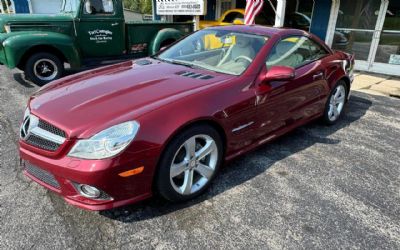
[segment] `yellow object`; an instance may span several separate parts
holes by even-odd
[[[243,24],[245,23],[238,19],[232,20],[232,22],[224,22],[225,19],[227,15],[228,15],[231,13],[238,13],[238,14],[243,16],[243,20],[244,18],[245,10],[243,9],[233,9],[225,12],[219,19],[214,21],[210,21],[206,20],[200,21],[200,29],[203,29],[207,27],[214,26],[220,26],[236,24]]]
[[[130,170],[120,173],[119,172],[119,176],[123,177],[127,177],[139,174],[143,172],[144,168],[144,166],[143,166]]]
[[[207,20],[200,21],[200,29],[202,29],[213,26],[223,26],[237,24],[244,24],[240,19],[236,19],[231,22],[224,22],[226,16],[230,14],[231,13],[237,13],[242,16],[243,16],[244,19],[245,10],[243,9],[233,9],[225,12],[218,20],[212,21],[205,21]],[[215,35],[209,35],[205,37],[204,41],[204,45],[206,49],[217,49],[223,47],[221,46],[228,47],[232,45],[235,44],[235,37],[232,37],[232,39],[231,43],[227,43],[223,44],[220,40],[219,38],[215,37]]]

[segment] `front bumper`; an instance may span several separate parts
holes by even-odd
[[[105,210],[133,203],[147,198],[152,195],[152,178],[156,163],[156,159],[147,157],[158,151],[152,150],[144,151],[139,154],[134,156],[128,161],[124,160],[123,155],[113,159],[97,160],[84,160],[67,157],[64,157],[55,159],[43,156],[28,150],[20,146],[20,152],[21,164],[24,168],[24,174],[41,185],[62,196],[68,203],[81,208],[89,210]],[[103,191],[113,199],[102,200],[90,199],[79,194],[74,184],[87,184],[95,187]],[[120,173],[141,166],[145,166],[144,170],[141,174],[128,177],[120,177]]]

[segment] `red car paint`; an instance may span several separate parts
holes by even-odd
[[[22,162],[32,164],[53,174],[60,184],[60,189],[56,189],[25,171],[27,175],[40,184],[62,195],[67,202],[82,208],[92,210],[102,210],[129,204],[152,196],[153,179],[160,155],[171,138],[184,128],[194,123],[201,122],[209,123],[220,131],[225,140],[225,159],[229,160],[277,137],[301,125],[321,116],[331,89],[338,80],[343,79],[350,85],[352,78],[343,66],[343,61],[347,60],[351,65],[355,60],[345,53],[332,51],[324,43],[314,36],[299,30],[266,28],[261,26],[240,26],[236,25],[212,28],[269,36],[270,38],[258,53],[250,67],[240,76],[235,76],[198,69],[189,69],[194,72],[214,76],[210,79],[195,79],[182,76],[175,73],[188,70],[186,66],[175,65],[148,58],[153,63],[149,65],[139,65],[132,61],[77,74],[54,82],[46,86],[32,96],[28,104],[32,114],[65,131],[67,138],[66,142],[55,152],[46,151],[27,144],[24,140],[20,140],[20,154]],[[262,83],[267,71],[265,59],[276,42],[283,37],[296,34],[308,36],[323,45],[330,54],[319,60],[297,69],[295,79],[290,81],[273,81],[268,84]],[[140,129],[134,140],[127,149],[114,158],[102,160],[85,160],[68,157],[67,154],[77,140],[87,138],[113,125],[136,119],[140,124]],[[101,189],[114,198],[110,201],[97,201],[79,196],[71,182],[93,185]],[[140,174],[128,177],[120,177],[119,173],[136,168],[144,165],[144,171]],[[234,129],[244,125],[245,129],[238,131]],[[312,76],[323,73],[318,79]]]

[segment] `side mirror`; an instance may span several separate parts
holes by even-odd
[[[291,67],[283,66],[272,66],[265,75],[263,82],[278,81],[286,81],[291,80],[295,78],[295,69]]]

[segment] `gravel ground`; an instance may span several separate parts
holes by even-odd
[[[375,96],[354,92],[343,120],[335,126],[327,127],[315,123],[302,127],[283,137],[227,164],[222,170],[208,193],[189,203],[174,205],[155,198],[130,206],[105,212],[88,212],[68,205],[58,196],[27,179],[21,172],[17,150],[18,127],[28,96],[38,88],[25,82],[17,71],[9,71],[0,65],[0,249],[23,249],[27,248],[42,249],[182,249],[231,248],[258,249],[400,249],[400,100],[388,97]]]

